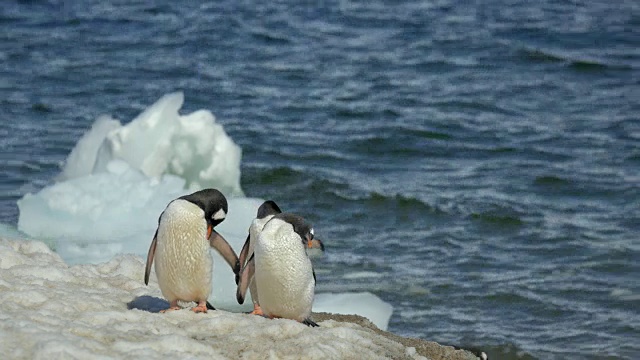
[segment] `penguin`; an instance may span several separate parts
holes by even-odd
[[[248,259],[253,255],[255,243],[258,236],[268,221],[274,216],[282,212],[276,203],[271,200],[267,200],[258,208],[256,217],[251,223],[247,237],[239,256],[239,262],[242,268],[245,266]],[[256,281],[255,277],[250,281],[249,290],[253,301],[254,309],[250,314],[263,315],[263,313],[259,304],[259,296],[257,292]],[[236,284],[238,284],[238,276],[236,276]]]
[[[205,189],[177,198],[169,203],[158,219],[158,225],[148,252],[144,282],[148,285],[151,268],[155,257],[155,270],[161,292],[170,304],[169,308],[160,312],[179,310],[178,301],[193,302],[199,304],[191,311],[207,313],[207,309],[215,309],[207,301],[212,285],[212,269],[213,259],[208,247],[212,247],[218,251],[237,275],[240,267],[237,255],[226,240],[214,228],[225,220],[228,210],[228,203],[223,194],[215,189]]]
[[[325,248],[323,243],[320,239],[316,238],[314,238],[308,245],[306,249],[308,256],[312,259],[321,258],[324,254]]]
[[[273,216],[266,224],[258,236],[254,249],[254,253],[240,273],[236,296],[239,303],[243,303],[247,288],[254,277],[260,306],[265,316],[271,318],[285,318],[294,320],[313,327],[319,326],[310,318],[314,295],[316,277],[310,260],[305,249],[310,246],[314,236],[313,228],[300,216],[288,213],[281,213]]]
[[[253,254],[255,244],[258,236],[268,221],[274,216],[282,212],[278,205],[272,200],[267,200],[258,208],[256,217],[252,222],[245,242],[239,255],[239,260],[241,268],[245,266],[248,260]],[[310,258],[321,256],[324,251],[324,243],[319,239],[315,238],[304,247]],[[257,292],[255,275],[249,286],[249,290],[251,294],[254,309],[250,314],[260,315],[264,315],[259,304],[259,297]],[[238,284],[238,276],[236,276],[236,284]]]

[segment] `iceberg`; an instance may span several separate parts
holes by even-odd
[[[180,116],[179,111],[184,101],[183,93],[179,92],[164,96],[126,125],[106,115],[100,116],[71,151],[56,182],[35,194],[27,194],[18,201],[19,212],[18,229],[32,237],[49,241],[67,262],[74,263],[106,261],[118,253],[146,254],[160,214],[171,200],[196,190],[208,187],[218,188],[233,202],[232,198],[244,195],[240,186],[240,170],[241,150],[226,133],[210,111],[202,110]],[[227,229],[237,228],[230,220],[224,224]],[[249,223],[253,215],[245,213]]]
[[[209,187],[216,187],[227,196],[239,196],[243,195],[240,185],[240,172],[241,150],[226,133],[210,111],[199,110],[187,115],[181,116],[178,111],[183,106],[184,98],[182,91],[164,96],[125,126],[108,116],[99,117],[88,132],[80,139],[68,157],[60,177],[61,181],[97,173],[107,172],[111,160],[122,160],[148,177],[156,179],[166,174],[172,174],[184,179],[186,188],[193,191]]]

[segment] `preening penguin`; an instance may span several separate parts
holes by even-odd
[[[159,217],[157,229],[149,249],[145,272],[145,284],[148,284],[151,267],[155,256],[155,269],[162,295],[170,302],[170,307],[162,312],[179,309],[178,301],[194,301],[199,304],[191,310],[195,312],[207,312],[207,301],[212,285],[212,268],[213,260],[208,247],[213,247],[220,253],[237,275],[239,271],[238,257],[228,243],[214,228],[226,218],[228,207],[226,197],[216,189],[204,189],[171,201]]]
[[[256,241],[258,236],[263,229],[266,223],[274,216],[282,212],[278,206],[274,201],[268,200],[263,203],[258,209],[256,218],[252,222],[249,229],[249,233],[239,255],[239,260],[241,267],[245,266],[247,261],[253,254]],[[263,313],[259,304],[259,296],[257,292],[256,281],[255,276],[250,282],[249,287],[254,307],[252,314],[263,315]],[[238,276],[236,276],[236,284],[239,281]]]
[[[314,297],[315,281],[315,274],[310,260],[305,250],[313,240],[313,229],[302,217],[287,213],[282,213],[273,216],[266,224],[258,236],[254,249],[254,253],[242,270],[240,275],[237,292],[237,300],[241,305],[244,301],[244,297],[251,279],[255,277],[260,306],[265,316],[272,318],[284,318],[296,320],[310,326],[318,326],[310,317]]]

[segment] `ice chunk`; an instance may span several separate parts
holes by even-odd
[[[221,125],[217,124],[213,115],[208,111],[200,110],[185,116],[180,117],[178,130],[171,140],[172,153],[168,165],[168,173],[174,174],[186,179],[188,188],[195,191],[215,184],[224,193],[228,196],[243,195],[239,185],[240,173],[241,150],[226,133]]]
[[[19,229],[35,238],[48,240],[55,250],[70,264],[106,262],[117,254],[128,253],[146,257],[160,215],[170,201],[189,192],[184,189],[184,179],[171,175],[165,175],[159,180],[149,179],[123,161],[112,161],[107,168],[107,172],[69,180],[49,186],[36,194],[28,194],[17,202],[20,212]],[[227,240],[238,254],[245,241],[249,226],[263,200],[248,198],[229,198],[229,213],[224,222],[216,228]],[[245,310],[247,306],[240,306],[235,299],[235,275],[220,255],[212,249],[214,258],[212,303],[225,309],[234,310]]]
[[[184,180],[176,176],[166,175],[159,179],[150,179],[123,161],[113,160],[104,173],[94,174],[57,183],[46,188],[36,194],[28,194],[18,201],[20,214],[17,228],[36,239],[56,239],[57,248],[64,257],[64,245],[70,243],[105,244],[121,242],[129,243],[123,251],[138,253],[144,248],[138,235],[148,238],[153,235],[153,231],[159,215],[169,201],[185,193]],[[103,261],[109,259],[86,259]],[[113,254],[103,254],[111,257]]]
[[[95,163],[98,150],[105,139],[108,133],[116,129],[121,128],[120,122],[108,116],[104,115],[98,118],[87,133],[85,133],[75,146],[67,158],[65,165],[62,172],[59,176],[60,180],[76,178],[91,174]]]
[[[184,194],[207,187],[217,188],[229,198],[243,194],[239,184],[241,150],[228,136],[209,111],[201,110],[181,117],[178,112],[185,98],[181,92],[166,95],[125,126],[110,117],[100,117],[73,149],[57,182],[35,194],[26,194],[18,203],[20,214],[18,224],[20,231],[38,239],[50,239],[56,250],[70,263],[106,261],[120,251],[145,255],[154,232],[158,217],[170,201]]]
[[[172,154],[171,140],[178,126],[179,116],[178,112],[184,101],[183,93],[174,93],[166,95],[149,107],[129,124],[107,134],[105,140],[101,145],[98,151],[97,160],[94,167],[94,172],[104,171],[108,163],[113,159],[122,159],[149,177],[157,177],[165,173]]]
[[[228,196],[241,196],[240,175],[241,150],[226,133],[210,111],[201,110],[182,116],[178,113],[185,100],[181,91],[164,96],[124,127],[118,121],[106,116],[99,117],[91,128],[76,145],[68,157],[59,180],[65,180],[105,172],[112,161],[118,159],[126,162],[133,168],[150,178],[158,178],[165,174],[172,174],[184,179],[186,189],[195,190],[214,186]]]

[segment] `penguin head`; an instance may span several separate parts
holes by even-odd
[[[297,215],[288,213],[281,213],[273,216],[292,225],[294,232],[300,236],[302,242],[305,247],[312,247],[312,241],[314,238],[314,230],[310,224],[306,222],[303,218]]]
[[[271,200],[266,200],[258,209],[257,214],[257,218],[259,219],[263,219],[267,217],[267,216],[274,215],[281,213],[283,212],[281,210],[275,202]]]
[[[228,204],[224,195],[216,189],[204,189],[179,198],[193,203],[199,207],[204,211],[204,217],[208,225],[214,227],[220,224],[226,217],[228,210]]]

